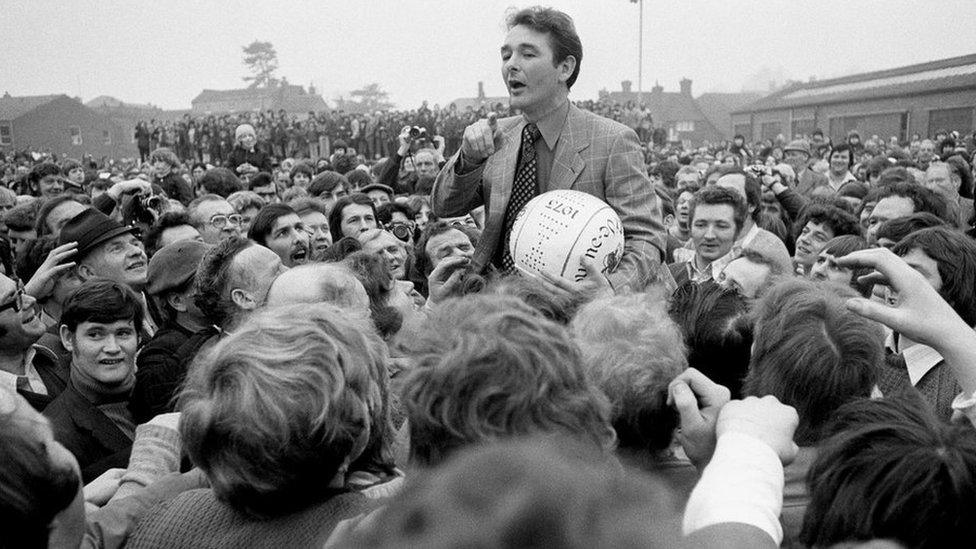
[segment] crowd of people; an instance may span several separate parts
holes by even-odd
[[[639,207],[642,250],[629,240],[624,266],[606,274],[587,262],[585,285],[521,273],[494,242],[505,242],[496,194],[452,203],[446,187],[489,177],[494,136],[508,132],[544,159],[548,127],[521,122],[522,113],[433,110],[299,121],[281,113],[230,116],[140,129],[146,140],[144,159],[108,162],[10,154],[0,187],[0,515],[6,528],[0,547],[855,547],[956,547],[976,531],[976,224],[972,141],[950,132],[904,142],[853,133],[839,143],[815,134],[749,145],[744,138],[694,149],[655,142],[639,106],[583,102],[563,107],[571,124],[582,108],[625,123],[605,126],[634,141],[647,191],[605,197]],[[502,58],[516,81],[534,61],[512,56],[511,37],[530,42],[566,27],[559,13],[535,8],[513,14]],[[370,137],[393,132],[386,146]],[[444,129],[454,115],[462,131]]]

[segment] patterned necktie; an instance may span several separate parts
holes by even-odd
[[[519,164],[514,181],[511,195],[507,208],[504,223],[504,238],[501,261],[503,272],[510,275],[515,269],[514,261],[509,251],[509,242],[511,229],[517,214],[538,193],[538,167],[535,143],[541,135],[537,125],[530,123],[523,128],[521,139],[521,148]]]

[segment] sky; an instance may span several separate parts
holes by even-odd
[[[425,98],[433,104],[476,95],[478,81],[484,81],[487,96],[506,95],[500,72],[499,48],[505,36],[504,19],[508,9],[527,6],[508,0],[347,0],[289,1],[153,0],[0,0],[5,28],[0,36],[0,91],[16,96],[64,93],[86,101],[104,94],[132,103],[151,103],[166,109],[186,109],[201,90],[243,88],[242,47],[255,40],[270,41],[278,52],[279,71],[291,84],[314,85],[327,101],[376,81],[400,108],[416,108]],[[761,74],[804,80],[889,68],[972,53],[976,36],[976,0],[911,1],[905,0],[644,0],[643,41],[643,90],[648,90],[658,81],[666,91],[678,91],[680,78],[691,78],[694,96],[707,91],[738,92],[746,81],[765,81]],[[581,73],[571,95],[574,100],[596,98],[600,89],[619,90],[623,79],[638,85],[639,7],[630,0],[551,0],[547,3],[572,15],[584,46]]]

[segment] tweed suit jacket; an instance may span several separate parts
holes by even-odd
[[[635,132],[622,124],[582,110],[570,104],[566,121],[556,145],[549,180],[539,182],[539,193],[561,189],[571,189],[591,194],[609,204],[619,215],[624,229],[625,249],[620,265],[607,277],[615,290],[627,287],[640,291],[656,274],[665,251],[665,232],[658,198],[647,175],[640,146]],[[522,130],[527,123],[522,115],[497,120],[502,139],[495,144],[496,152],[480,165],[462,174],[456,173],[460,151],[447,161],[436,178],[431,197],[433,214],[443,217],[461,216],[482,205],[486,208],[485,228],[472,260],[477,269],[487,268],[497,247],[504,242],[504,219],[516,172]]]

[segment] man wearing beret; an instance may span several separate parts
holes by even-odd
[[[131,409],[137,422],[147,421],[158,414],[172,411],[172,399],[184,377],[176,357],[178,349],[195,333],[204,328],[207,324],[204,316],[194,303],[194,276],[203,256],[213,246],[196,240],[182,240],[165,246],[155,253],[149,263],[147,293],[163,316],[163,324],[153,337],[141,349],[137,359],[136,387],[131,400]]]
[[[147,339],[155,333],[159,316],[144,294],[147,281],[147,257],[142,243],[136,235],[136,229],[124,225],[93,208],[87,208],[67,222],[62,229],[59,239],[60,246],[73,241],[77,243],[77,251],[72,259],[76,264],[74,274],[83,282],[96,277],[106,278],[128,286],[141,298],[145,314],[143,339]]]

